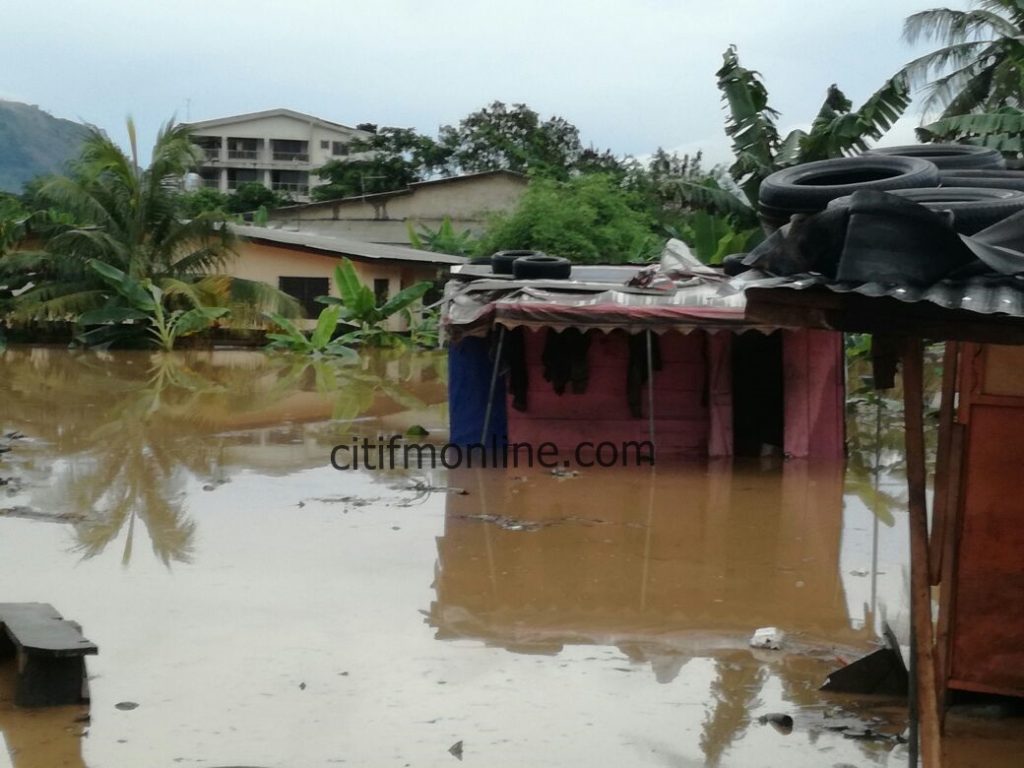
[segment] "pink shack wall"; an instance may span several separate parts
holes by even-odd
[[[526,411],[513,409],[511,395],[507,402],[509,442],[516,443],[553,443],[562,451],[570,452],[581,443],[644,441],[650,439],[648,385],[642,387],[642,416],[638,419],[630,413],[627,396],[628,345],[625,331],[593,332],[588,353],[589,377],[586,393],[574,394],[568,386],[564,394],[558,396],[545,378],[541,358],[547,330],[527,330],[524,335],[528,380]],[[686,334],[670,331],[659,336],[662,370],[654,372],[654,440],[658,456],[688,457],[729,456],[733,454],[731,332],[709,333],[699,330]],[[802,329],[783,332],[784,410],[784,452],[795,458],[841,459],[845,455],[844,383],[841,333]]]

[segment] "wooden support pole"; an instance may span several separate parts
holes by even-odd
[[[947,526],[948,509],[956,500],[950,495],[954,419],[954,405],[958,367],[958,356],[959,346],[958,342],[946,342],[943,358],[943,373],[935,473],[935,484],[933,500],[933,512],[929,550],[929,583],[936,586],[941,578],[944,544]]]
[[[908,504],[911,568],[911,618],[913,626],[913,649],[916,659],[914,678],[911,683],[915,686],[920,724],[920,750],[923,768],[939,768],[941,761],[941,748],[936,690],[929,570],[929,553],[923,413],[923,346],[920,338],[906,340],[902,357],[906,456],[907,462]]]

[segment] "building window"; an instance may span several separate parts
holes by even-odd
[[[297,140],[270,139],[273,161],[298,162],[309,162],[309,157],[308,152],[309,142]]]
[[[345,156],[349,154],[349,148],[346,143],[339,141],[334,141],[332,144],[332,155],[337,156]]]
[[[280,290],[298,300],[302,305],[308,318],[316,318],[325,305],[315,302],[316,297],[329,295],[329,280],[325,277],[303,277],[281,276],[278,280]]]
[[[373,290],[377,306],[380,306],[388,300],[389,296],[389,279],[376,278],[373,282]]]
[[[320,149],[322,150],[326,150],[330,147],[330,142],[327,140],[321,140],[320,143]]]

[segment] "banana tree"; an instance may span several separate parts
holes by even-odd
[[[77,321],[80,326],[94,328],[78,335],[79,340],[88,345],[111,342],[142,327],[151,339],[164,351],[172,350],[177,339],[207,330],[217,319],[229,314],[228,307],[204,305],[201,298],[202,283],[193,284],[168,278],[164,278],[162,287],[149,278],[137,279],[108,264],[91,259],[87,265],[114,291],[102,307],[82,313]]]
[[[270,348],[305,354],[355,357],[357,353],[341,338],[331,338],[337,329],[341,311],[341,307],[331,306],[321,311],[317,320],[317,324],[312,333],[308,336],[287,318],[275,313],[268,313],[267,317],[281,330],[265,334],[270,341]]]
[[[317,301],[340,310],[339,321],[353,327],[341,337],[344,343],[357,343],[379,347],[398,346],[408,343],[406,338],[387,329],[384,325],[394,315],[403,315],[407,320],[411,319],[410,307],[424,296],[432,284],[426,281],[421,281],[402,290],[379,306],[374,292],[360,280],[351,261],[344,257],[340,265],[335,267],[334,275],[340,298],[330,296],[318,297]]]
[[[692,207],[731,217],[740,226],[756,225],[756,211],[760,186],[764,178],[779,169],[806,162],[855,154],[867,150],[869,140],[878,140],[903,113],[911,101],[906,75],[898,74],[888,80],[857,109],[835,84],[829,87],[824,101],[808,130],[796,129],[782,137],[775,122],[781,114],[769,106],[767,89],[759,73],[745,68],[740,64],[735,46],[730,46],[723,55],[724,64],[717,74],[719,89],[728,108],[725,132],[730,138],[735,159],[728,172],[744,197],[739,197],[729,190],[717,186],[690,182],[680,182],[684,202]]]

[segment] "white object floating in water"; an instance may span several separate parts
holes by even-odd
[[[764,627],[756,630],[750,640],[749,645],[756,648],[760,648],[776,650],[781,648],[784,635],[782,631],[774,627]]]

